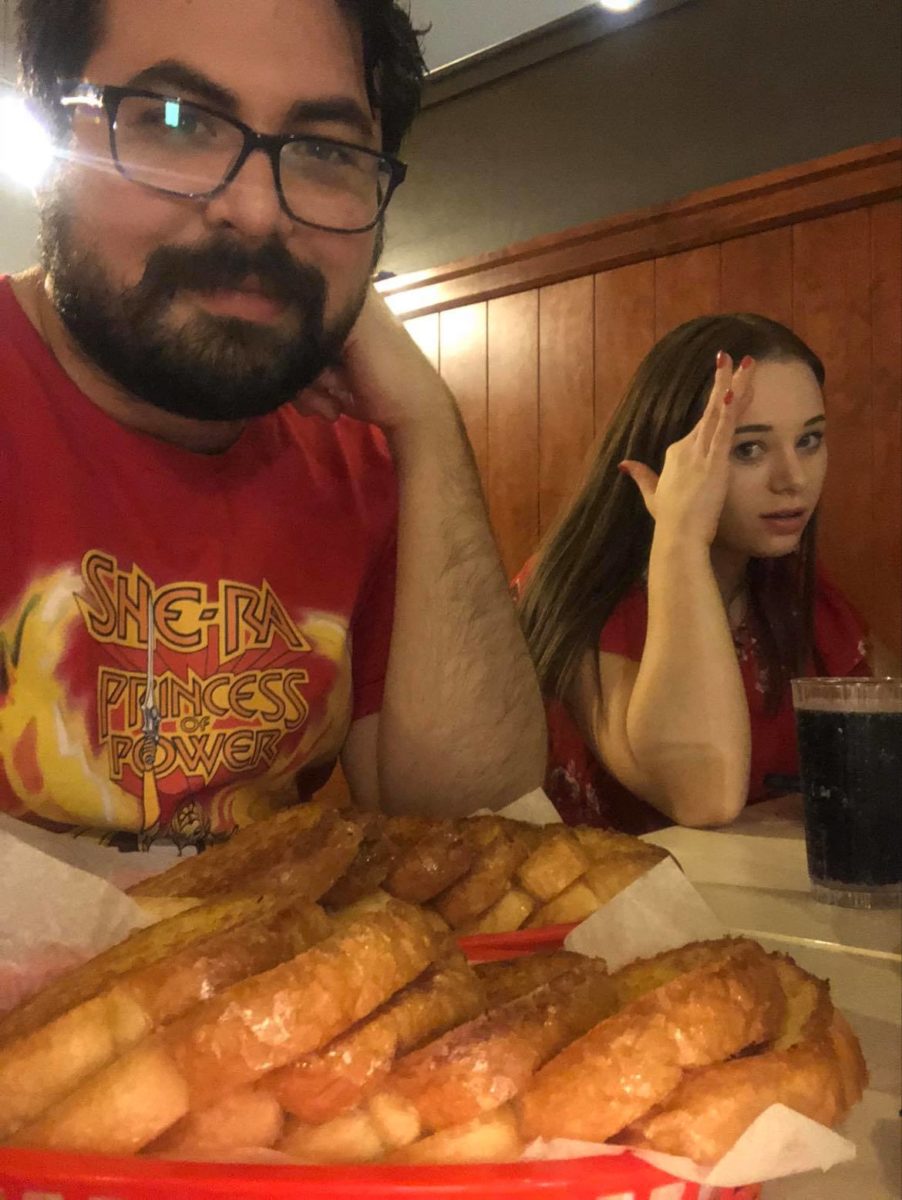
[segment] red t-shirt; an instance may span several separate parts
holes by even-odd
[[[164,834],[183,842],[214,839],[309,795],[328,775],[352,721],[380,709],[393,615],[397,488],[390,455],[380,431],[360,422],[301,416],[289,406],[249,423],[237,442],[222,454],[200,455],[129,430],[94,405],[65,374],[21,309],[7,280],[0,281],[0,809],[56,829],[123,831],[145,842]]]
[[[545,789],[567,823],[608,826],[640,834],[672,823],[660,812],[629,791],[599,763],[565,705],[557,699],[546,703],[549,731],[549,759]],[[793,708],[789,687],[774,715],[766,712],[764,690],[754,636],[746,629],[739,630],[734,639],[749,708],[751,740],[749,804],[767,798],[766,779],[770,776],[796,777],[799,772]],[[825,674],[843,676],[867,673],[864,625],[840,592],[819,573],[815,593],[814,640]],[[644,649],[647,626],[647,595],[644,587],[636,586],[623,597],[601,632],[599,650],[639,662]],[[522,586],[529,572],[529,563],[516,579],[515,586]]]

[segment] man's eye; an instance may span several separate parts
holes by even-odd
[[[732,453],[732,457],[739,462],[753,462],[760,458],[764,451],[763,446],[758,442],[742,442],[733,447]]]
[[[177,101],[148,103],[134,102],[123,104],[120,114],[120,123],[133,129],[160,136],[166,135],[192,138],[217,136],[219,122],[201,111]]]
[[[344,166],[352,164],[356,157],[353,152],[344,147],[327,142],[310,141],[302,144],[304,151],[307,156],[325,164],[337,166]]]

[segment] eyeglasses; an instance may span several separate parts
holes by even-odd
[[[122,87],[75,84],[62,86],[59,102],[64,106],[84,106],[105,111],[108,120],[111,156],[118,170],[126,179],[165,194],[200,200],[214,199],[234,180],[251,154],[260,149],[270,160],[281,208],[294,221],[322,230],[340,233],[361,233],[376,227],[394,192],[406,177],[407,165],[392,156],[338,140],[312,135],[272,135],[259,133],[242,122],[199,104],[150,91]]]

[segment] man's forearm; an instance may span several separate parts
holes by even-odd
[[[450,398],[428,420],[388,434],[400,481],[397,588],[394,628],[379,733],[379,775],[383,806],[390,810],[414,808],[452,815],[483,806],[499,807],[540,784],[544,776],[546,745],[544,713],[538,686],[489,526],[472,454],[456,410]]]

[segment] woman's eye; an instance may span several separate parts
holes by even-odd
[[[800,450],[813,452],[820,448],[824,440],[824,435],[823,431],[813,431],[804,435],[799,439],[798,446]]]
[[[742,442],[733,447],[732,456],[736,461],[743,462],[750,462],[757,461],[765,451],[760,442]]]

